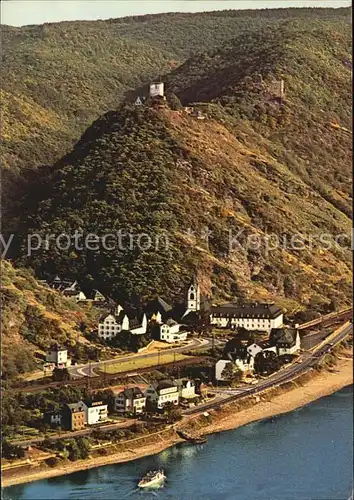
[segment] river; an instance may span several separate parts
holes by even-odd
[[[155,456],[148,457],[124,464],[110,465],[68,475],[7,488],[3,492],[3,500],[136,500],[152,499],[171,500],[347,500],[351,492],[353,459],[352,435],[353,431],[353,388],[349,387],[291,413],[248,425],[238,429],[209,436],[207,444],[198,446],[180,445],[170,448]],[[136,490],[138,479],[146,472],[155,467],[163,467],[168,475],[165,487],[154,493]]]

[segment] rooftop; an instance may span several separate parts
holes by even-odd
[[[71,403],[66,405],[73,413],[75,412],[84,411],[83,405],[82,402],[79,402],[75,403]]]
[[[155,387],[158,390],[160,390],[168,388],[177,387],[177,385],[175,381],[169,380],[162,380],[158,382]]]
[[[272,330],[271,329],[269,342],[273,345],[280,343],[290,344],[294,344],[296,341],[296,339],[298,331],[297,329],[289,328],[277,328]]]
[[[122,391],[126,397],[131,399],[144,398],[144,394],[143,393],[139,387],[133,387],[131,388],[127,388]]]
[[[246,303],[240,304],[231,302],[217,306],[213,306],[211,309],[211,314],[231,314],[238,317],[251,318],[260,318],[273,319],[279,316],[282,312],[281,308],[273,303]]]

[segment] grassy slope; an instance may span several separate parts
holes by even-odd
[[[44,287],[36,281],[28,270],[22,269],[15,269],[8,261],[2,260],[1,265],[1,321],[3,376],[8,377],[21,373],[33,370],[36,365],[35,352],[42,353],[54,341],[69,346],[73,346],[78,343],[87,343],[83,336],[80,328],[84,325],[92,325],[92,319],[78,306],[56,292]]]

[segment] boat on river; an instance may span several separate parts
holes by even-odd
[[[162,487],[166,478],[166,477],[163,470],[159,469],[160,470],[152,471],[148,472],[140,481],[138,484],[139,489],[140,488],[155,489]]]

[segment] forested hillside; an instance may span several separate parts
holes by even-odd
[[[36,69],[42,85],[31,83],[22,88],[23,95],[64,118],[46,124],[66,123],[67,141],[103,110],[111,109],[92,124],[71,151],[56,163],[28,176],[32,184],[21,206],[18,228],[25,241],[27,233],[73,234],[77,230],[102,235],[123,230],[135,235],[145,233],[162,244],[146,249],[136,246],[115,250],[60,250],[53,245],[49,250],[38,250],[29,258],[17,256],[22,265],[33,266],[38,275],[55,272],[78,279],[83,285],[94,286],[117,298],[148,297],[157,292],[172,300],[180,298],[193,271],[198,270],[204,292],[218,298],[273,299],[291,311],[308,306],[322,312],[350,301],[350,193],[351,137],[350,125],[351,95],[350,10],[297,10],[246,12],[153,16],[94,23],[73,23],[25,28],[28,37],[33,36],[43,60]],[[168,98],[166,107],[119,105],[125,93],[164,73]],[[39,38],[47,35],[53,48],[60,41],[57,70]],[[196,103],[206,119],[200,120],[178,107],[178,96],[183,104]],[[65,150],[60,133],[47,132],[37,140],[44,146],[49,139]],[[272,82],[283,78],[286,96],[281,100],[272,90]],[[290,237],[302,234],[304,249],[291,248]],[[265,241],[271,236],[281,243],[270,252]],[[230,236],[239,234],[239,245],[230,253]],[[56,76],[66,81],[67,87],[56,87]],[[262,242],[257,248],[249,244],[251,236]],[[328,234],[326,246],[317,240],[322,233]],[[71,53],[71,64],[66,67],[66,49]],[[118,46],[127,59],[117,59]],[[48,63],[51,70],[47,82],[44,77]],[[40,150],[56,156],[50,146]],[[117,39],[108,47],[109,38],[114,33]],[[340,244],[334,242],[335,235],[342,235]],[[32,150],[21,145],[17,152]],[[15,76],[12,89],[19,85]],[[23,31],[16,38],[21,43]],[[10,138],[6,147],[13,148]]]
[[[269,26],[276,30],[279,22],[290,19],[297,19],[302,23],[304,19],[328,19],[350,23],[350,9],[278,9],[262,11],[228,11],[192,14],[166,14],[116,19],[106,21],[49,23],[19,28],[2,26],[2,66],[3,76],[1,84],[3,155],[3,162],[13,174],[22,169],[28,169],[52,162],[70,149],[90,123],[104,112],[119,107],[125,93],[179,65],[191,56],[215,48],[246,30]]]
[[[54,342],[71,347],[87,344],[86,340],[83,336],[83,332],[88,331],[95,325],[94,314],[87,312],[55,291],[49,289],[40,284],[28,269],[15,269],[10,262],[2,260],[1,265],[1,328],[2,350],[2,378],[10,379],[24,373],[35,370],[38,362],[42,366],[46,349]]]
[[[237,132],[240,126],[248,125],[255,134],[260,134],[267,150],[337,208],[349,216],[351,212],[351,163],[351,79],[352,62],[351,51],[351,27],[349,23],[338,21],[327,22],[291,21],[280,25],[275,33],[271,28],[247,32],[216,50],[191,59],[167,76],[170,91],[175,92],[185,105],[191,102],[214,103],[215,107],[209,107],[209,112],[222,119],[231,131]],[[285,101],[283,106],[277,105],[275,97],[270,90],[272,81],[284,78],[285,88]]]
[[[39,192],[27,199],[25,229],[71,234],[78,228],[101,235],[128,228],[133,234],[168,235],[170,248],[144,250],[136,248],[121,252],[97,251],[38,252],[26,262],[40,271],[71,273],[83,280],[107,287],[116,297],[138,295],[148,296],[156,291],[171,298],[179,296],[194,268],[202,275],[204,291],[217,297],[242,297],[277,300],[290,310],[306,305],[322,310],[347,302],[350,295],[350,190],[346,183],[350,170],[350,133],[347,129],[350,106],[350,75],[349,30],[337,31],[325,22],[322,27],[306,22],[301,29],[293,22],[282,24],[276,32],[267,29],[247,32],[214,52],[192,59],[166,78],[169,92],[174,91],[185,104],[198,100],[206,118],[199,121],[182,109],[124,106],[103,116],[85,133],[72,152],[59,162],[43,176]],[[283,77],[286,87],[285,99],[281,101],[269,91],[270,81]],[[292,235],[304,235],[305,249],[289,248]],[[240,246],[229,253],[230,231],[234,234],[241,232]],[[277,249],[267,252],[266,238],[274,234],[281,241]],[[262,242],[258,249],[246,244],[251,235]],[[319,244],[318,237],[325,232],[329,234],[330,245]],[[208,245],[202,236],[206,226],[211,231]],[[339,234],[345,235],[338,246],[332,239]]]

